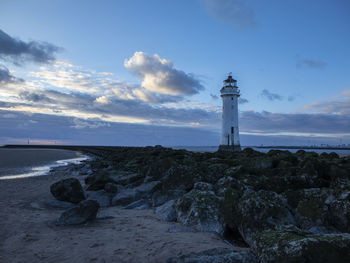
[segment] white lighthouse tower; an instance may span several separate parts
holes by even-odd
[[[223,88],[220,90],[223,103],[222,114],[222,126],[220,146],[219,149],[222,150],[240,150],[239,130],[238,121],[238,97],[240,96],[240,92],[237,86],[237,80],[233,79],[231,73],[230,73],[227,79],[223,81],[224,85]]]

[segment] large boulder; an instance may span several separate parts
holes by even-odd
[[[93,191],[105,189],[104,188],[107,183],[115,183],[115,182],[108,172],[104,171],[99,171],[92,174],[85,178],[85,183],[88,185],[87,190],[89,191]]]
[[[147,198],[146,199],[151,197],[153,192],[157,190],[161,185],[161,181],[155,181],[147,183],[146,183],[134,188],[127,188],[123,190],[115,196],[112,200],[112,205],[118,205],[125,206],[138,200]]]
[[[59,181],[55,183],[50,186],[50,190],[52,194],[57,200],[69,202],[74,203],[78,203],[83,200],[85,199],[85,197],[84,192],[80,183],[78,179],[74,178],[67,178],[69,179],[64,179]]]
[[[125,186],[129,185],[131,187],[139,185],[143,182],[144,178],[144,175],[139,173],[131,173],[123,172],[125,173],[119,172],[118,173],[110,176],[113,180],[116,183]]]
[[[210,191],[202,191],[194,189],[189,192],[178,199],[175,203],[175,207],[177,214],[177,221],[185,225],[194,227],[200,231],[213,231],[219,233],[223,232],[223,218],[221,214],[221,202],[220,198],[216,196],[214,192]]]
[[[175,202],[174,200],[171,200],[167,202],[160,206],[155,208],[155,211],[156,217],[162,220],[170,222],[176,221],[176,217]]]
[[[237,203],[237,199],[233,199],[233,203],[232,217],[231,221],[234,222],[235,226],[245,241],[250,245],[253,243],[253,237],[255,232],[269,229],[273,229],[279,226],[288,225],[295,225],[295,220],[289,209],[286,199],[274,192],[261,190],[257,192],[253,191],[246,191]]]
[[[328,234],[316,235],[303,232],[295,228],[290,230],[286,229],[282,230],[266,230],[256,233],[254,237],[254,243],[252,246],[261,263],[270,263],[281,262],[286,263],[305,262],[311,262],[334,263],[332,262],[343,263],[350,262],[350,234]]]
[[[214,186],[212,184],[204,182],[196,182],[194,185],[193,189],[199,190],[202,191],[212,191],[214,190]]]
[[[117,184],[113,183],[110,182],[110,183],[105,184],[104,189],[107,193],[111,193],[116,194],[118,191],[120,187]]]
[[[332,201],[329,206],[329,211],[330,223],[339,230],[345,232],[349,232],[350,234],[350,191],[346,191],[339,196],[338,199]]]
[[[193,253],[180,256],[168,259],[166,263],[257,263],[257,260],[253,253],[250,252],[250,250],[236,251],[231,250],[233,249],[223,248],[216,248],[208,250],[197,253]]]
[[[183,190],[188,191],[192,189],[195,181],[200,177],[199,175],[194,168],[195,167],[184,165],[176,165],[174,166],[173,166],[165,172],[164,176],[161,180],[163,184],[164,188],[165,186],[167,190]]]
[[[327,189],[311,188],[313,189],[306,189],[302,190],[299,194],[301,198],[296,208],[296,212],[295,216],[298,226],[303,229],[307,229],[316,228],[320,226],[329,226],[328,217],[329,213],[328,204],[334,198],[331,191]]]
[[[111,204],[112,198],[116,195],[113,193],[109,193],[104,190],[97,190],[99,191],[89,193],[87,199],[90,200],[94,200],[98,202],[100,207],[106,207],[111,206]]]
[[[99,204],[97,201],[93,200],[86,200],[82,201],[76,206],[67,210],[67,211],[63,212],[57,222],[61,225],[73,225],[82,224],[92,220],[95,219],[99,208]]]
[[[155,207],[162,205],[168,201],[177,199],[185,194],[186,192],[185,190],[177,189],[167,190],[166,187],[163,187],[163,189],[160,189],[154,192],[152,196],[152,205]]]

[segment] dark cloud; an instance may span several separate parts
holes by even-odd
[[[0,85],[2,85],[10,83],[23,82],[23,80],[19,78],[17,78],[11,74],[9,70],[4,66],[2,65],[0,65]]]
[[[272,93],[266,89],[264,89],[263,91],[262,89],[261,96],[266,98],[271,101],[280,100],[284,99],[283,98],[281,95],[274,93]]]
[[[118,116],[142,119],[154,124],[161,124],[168,123],[169,125],[176,124],[185,125],[190,125],[190,123],[197,122],[204,125],[210,125],[214,119],[218,122],[218,114],[212,111],[195,108],[170,108],[163,106],[154,106],[151,104],[138,100],[126,100],[115,98],[116,97],[110,99],[109,103],[100,103],[96,102],[96,97],[92,95],[81,93],[64,93],[52,90],[35,90],[31,91],[21,91],[18,97],[23,101],[23,105],[54,111],[74,111],[83,114],[95,114],[109,116]]]
[[[326,63],[325,62],[321,60],[305,59],[299,59],[296,64],[296,67],[299,68],[305,67],[312,68],[321,69],[325,67],[326,65]]]
[[[29,115],[25,113],[0,110],[0,144],[15,142],[20,143],[29,140],[39,139],[49,141],[61,141],[67,144],[118,145],[140,146],[161,144],[166,146],[185,145],[191,145],[214,146],[219,144],[220,133],[219,130],[204,130],[199,128],[171,127],[155,125],[151,125],[116,123],[108,123],[100,121],[88,119],[79,119],[72,117],[66,117],[54,115],[38,114],[33,114]],[[331,120],[331,116],[324,115],[320,116],[288,114],[276,114],[265,112],[260,113],[252,112],[246,112],[241,115],[241,145],[302,145],[319,143],[339,143],[339,138],[326,136],[314,136],[278,135],[277,132],[283,130],[294,131],[298,130],[295,123],[300,123],[301,132],[309,132],[311,131],[320,132],[320,125],[327,121],[331,121],[330,126],[340,121],[339,119],[334,121]],[[244,133],[249,125],[250,131],[259,129],[267,132],[276,133],[277,135],[270,136],[263,133],[253,135]],[[343,123],[342,128],[349,132],[349,124]],[[350,142],[350,135],[342,137],[344,142]],[[350,123],[348,118],[343,117],[345,122]],[[332,127],[324,130],[333,132]],[[312,120],[311,124],[307,123]]]
[[[135,52],[131,58],[124,63],[125,67],[138,77],[139,77],[142,82],[142,87],[150,91],[165,94],[178,96],[191,95],[195,94],[204,89],[204,88],[198,79],[192,74],[185,73],[185,72],[174,67],[171,61],[161,58],[157,55],[151,56],[143,52]]]
[[[314,103],[309,105],[305,105],[303,108],[305,111],[315,113],[320,113],[333,115],[337,114],[337,115],[341,114],[342,115],[350,115],[350,90],[345,90],[344,92],[339,95],[335,98],[327,101],[317,102]]]
[[[252,28],[256,26],[256,21],[254,12],[246,3],[248,2],[245,0],[202,0],[203,4],[210,15],[219,20],[225,23],[232,24],[240,29],[247,29]]]
[[[24,91],[19,93],[19,97],[23,100],[30,102],[51,102],[53,101],[44,94],[33,92]]]
[[[241,97],[239,97],[238,102],[240,104],[244,104],[250,102],[246,99]]]
[[[61,141],[67,144],[113,145],[143,146],[160,144],[165,146],[178,145],[217,145],[219,141],[219,134],[211,131],[196,128],[182,127],[170,127],[154,125],[129,124],[119,123],[110,123],[100,122],[93,120],[42,114],[32,114],[29,119],[27,114],[16,112],[17,117],[12,119],[1,116],[11,113],[11,111],[0,111],[0,144],[10,143],[14,141],[18,143],[25,142],[28,140]]]
[[[260,134],[269,133],[278,133],[282,132],[297,133],[304,133],[333,134],[350,133],[350,115],[345,114],[294,114],[271,113],[266,111],[260,112],[247,111],[241,113],[240,118],[241,130],[249,132],[259,131]]]
[[[0,58],[10,61],[18,65],[22,64],[23,62],[30,61],[40,63],[47,63],[52,60],[55,60],[55,53],[61,50],[56,46],[52,44],[45,42],[32,41],[26,42],[12,37],[5,33],[4,31],[0,30]]]
[[[290,102],[295,100],[295,96],[291,96],[293,95],[289,96],[288,97],[288,101],[290,101]]]
[[[218,96],[214,94],[210,94],[211,98],[214,100],[218,100],[219,97]]]

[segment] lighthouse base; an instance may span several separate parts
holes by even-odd
[[[241,151],[241,146],[239,145],[220,145],[218,151]]]

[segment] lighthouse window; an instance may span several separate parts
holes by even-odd
[[[231,127],[231,134],[235,133],[234,132],[234,127]]]
[[[233,100],[233,97],[231,97],[231,100]]]

